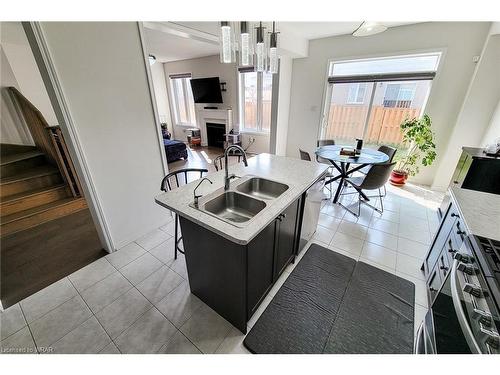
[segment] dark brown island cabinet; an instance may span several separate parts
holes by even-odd
[[[283,271],[295,258],[299,247],[305,195],[304,194],[293,202],[283,211],[255,237],[247,244],[240,244],[231,241],[183,217],[180,218],[186,262],[191,292],[198,297],[241,331],[246,334],[247,323]]]

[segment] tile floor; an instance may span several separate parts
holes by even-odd
[[[173,260],[173,220],[166,225],[40,291],[1,313],[1,353],[249,353],[242,344],[244,335],[197,298],[190,294],[184,257]],[[358,219],[343,208],[328,201],[323,201],[317,231],[312,241],[323,245],[332,250],[373,265],[411,281],[416,284],[415,329],[425,313],[427,304],[424,279],[420,267],[437,225],[436,210],[442,196],[410,184],[403,189],[389,187],[384,202],[385,211],[382,215],[364,206]],[[279,279],[248,324],[249,329],[253,326],[295,266],[291,264]],[[342,197],[344,204],[349,204],[354,196]],[[304,251],[298,256],[300,261]]]

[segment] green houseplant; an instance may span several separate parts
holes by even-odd
[[[395,185],[403,185],[406,181],[409,175],[413,176],[417,174],[421,165],[428,166],[432,164],[436,157],[434,137],[431,127],[431,120],[429,116],[425,114],[422,118],[417,118],[407,119],[401,123],[400,127],[403,134],[403,144],[409,148],[406,154],[399,159],[395,169],[392,172],[390,182]]]

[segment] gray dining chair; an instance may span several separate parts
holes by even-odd
[[[356,212],[345,206],[339,201],[339,204],[355,216],[359,217],[361,203],[365,204],[379,213],[383,213],[383,201],[382,199],[384,196],[381,191],[389,179],[392,170],[396,163],[394,162],[388,162],[386,163],[376,164],[372,166],[366,175],[357,177],[350,177],[344,180],[355,189],[355,192],[349,193],[341,193],[341,195],[358,194],[358,210]],[[378,195],[369,195],[363,194],[368,198],[372,197],[379,198],[380,202],[380,209],[370,204],[362,198],[361,192],[364,190],[378,190]],[[346,189],[344,186],[342,190]]]
[[[322,140],[317,140],[317,145],[318,149],[320,147],[332,145],[335,145],[335,141],[332,139],[324,139]],[[330,161],[319,156],[316,156],[316,160],[321,163],[327,164],[331,165]]]
[[[387,163],[391,163],[392,162],[397,151],[397,149],[389,146],[384,145],[380,145],[382,146],[379,146],[378,151],[382,152],[387,155],[388,155],[389,159],[388,159]],[[359,170],[359,172],[365,175],[367,174],[371,167],[372,166],[367,166]],[[383,191],[383,195],[385,198],[386,192],[386,188],[384,184]]]
[[[329,198],[324,198],[327,199],[332,199],[333,190],[331,184],[326,184],[326,181],[334,177],[333,173],[332,175],[330,168],[325,175],[324,180],[324,187],[326,186],[329,192]],[[299,152],[301,160],[310,161],[312,161],[312,159],[309,153],[309,152],[299,149]]]

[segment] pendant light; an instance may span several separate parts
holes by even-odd
[[[220,63],[231,63],[235,62],[234,34],[234,31],[232,27],[230,22],[226,21],[222,21],[220,24]]]
[[[252,39],[251,26],[250,22],[246,21],[240,22],[239,47],[239,66],[251,66],[253,63],[253,43]]]
[[[351,34],[354,36],[358,37],[374,35],[383,32],[387,30],[386,26],[380,23],[376,22],[371,22],[365,21],[361,23],[361,25]]]
[[[278,33],[275,28],[275,22],[273,22],[272,31],[270,34],[269,51],[269,72],[274,74],[279,72],[278,71],[279,64],[278,49]]]
[[[267,54],[264,35],[265,28],[263,27],[262,22],[259,22],[259,26],[256,27],[255,48],[255,67],[257,72],[262,72],[266,71],[267,63]]]

